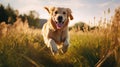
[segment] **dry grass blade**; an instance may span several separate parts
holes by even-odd
[[[95,66],[96,67],[101,67],[102,63],[109,57],[110,57],[112,53],[113,54],[114,53],[115,54],[114,52],[120,53],[118,52],[117,51],[120,46],[119,41],[119,39],[120,35],[119,37],[120,28],[119,30],[120,22],[119,24],[120,20],[120,8],[118,8],[115,10],[115,14],[112,21],[111,31],[111,35],[109,36],[113,39],[111,39],[112,43],[110,49],[108,49],[108,50],[104,55],[98,62]],[[116,56],[116,58],[117,58],[117,57]],[[116,59],[116,61],[117,61],[117,60]],[[118,64],[119,64],[119,63],[118,62]]]
[[[106,52],[105,56],[104,56],[96,63],[95,67],[101,67],[102,63],[109,57],[111,57],[109,56],[115,52],[113,51],[116,51],[120,46],[118,46],[112,50],[110,50]]]
[[[42,64],[40,65],[35,62],[35,61],[28,57],[22,54],[19,55],[28,61],[36,67],[44,67]]]

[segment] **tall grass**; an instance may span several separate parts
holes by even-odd
[[[0,24],[0,67],[27,67],[25,66],[32,67],[94,67],[97,62],[104,56],[106,56],[105,54],[112,48],[119,43],[119,32],[118,30],[115,34],[114,30],[115,32],[117,29],[115,29],[115,25],[112,25],[112,27],[100,30],[95,30],[95,32],[83,32],[79,31],[77,32],[71,31],[69,32],[70,36],[70,45],[67,53],[66,54],[53,56],[50,51],[46,46],[44,43],[43,38],[41,35],[42,31],[41,33],[40,29],[29,28],[27,21],[23,22],[19,19],[14,23],[16,24],[10,25],[4,23],[4,22]],[[119,67],[120,60],[119,59],[119,47],[115,53],[116,54],[111,54],[104,62],[101,66],[104,67]],[[120,21],[118,20],[113,20],[113,22],[115,21],[117,22],[116,24]],[[116,37],[118,42],[117,43],[115,39],[112,38]],[[120,15],[118,14],[117,13],[118,17],[117,17],[119,20]],[[116,34],[118,34],[117,36],[113,36]],[[115,59],[117,58],[118,60]],[[119,10],[118,12],[120,12]],[[118,29],[119,31],[119,27]]]

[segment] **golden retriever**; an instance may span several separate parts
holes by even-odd
[[[69,19],[72,20],[73,20],[73,17],[71,13],[72,13],[71,9],[67,8],[57,7],[44,7],[48,12],[50,14],[50,18],[48,19],[47,23],[45,23],[42,29],[42,33],[44,40],[44,41],[47,46],[48,47],[49,47],[53,55],[57,54],[58,53],[58,49],[61,49],[62,53],[65,53],[67,51],[69,44],[68,28]]]

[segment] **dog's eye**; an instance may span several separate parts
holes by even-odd
[[[55,11],[55,14],[58,14],[58,11]]]
[[[63,14],[66,14],[66,12],[63,12]]]

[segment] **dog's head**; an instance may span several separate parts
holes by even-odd
[[[70,13],[72,13],[71,9],[67,8],[55,7],[44,7],[48,12],[50,15],[52,22],[53,25],[56,26],[57,29],[60,29],[68,25],[69,19],[72,20],[73,18],[72,14]]]

